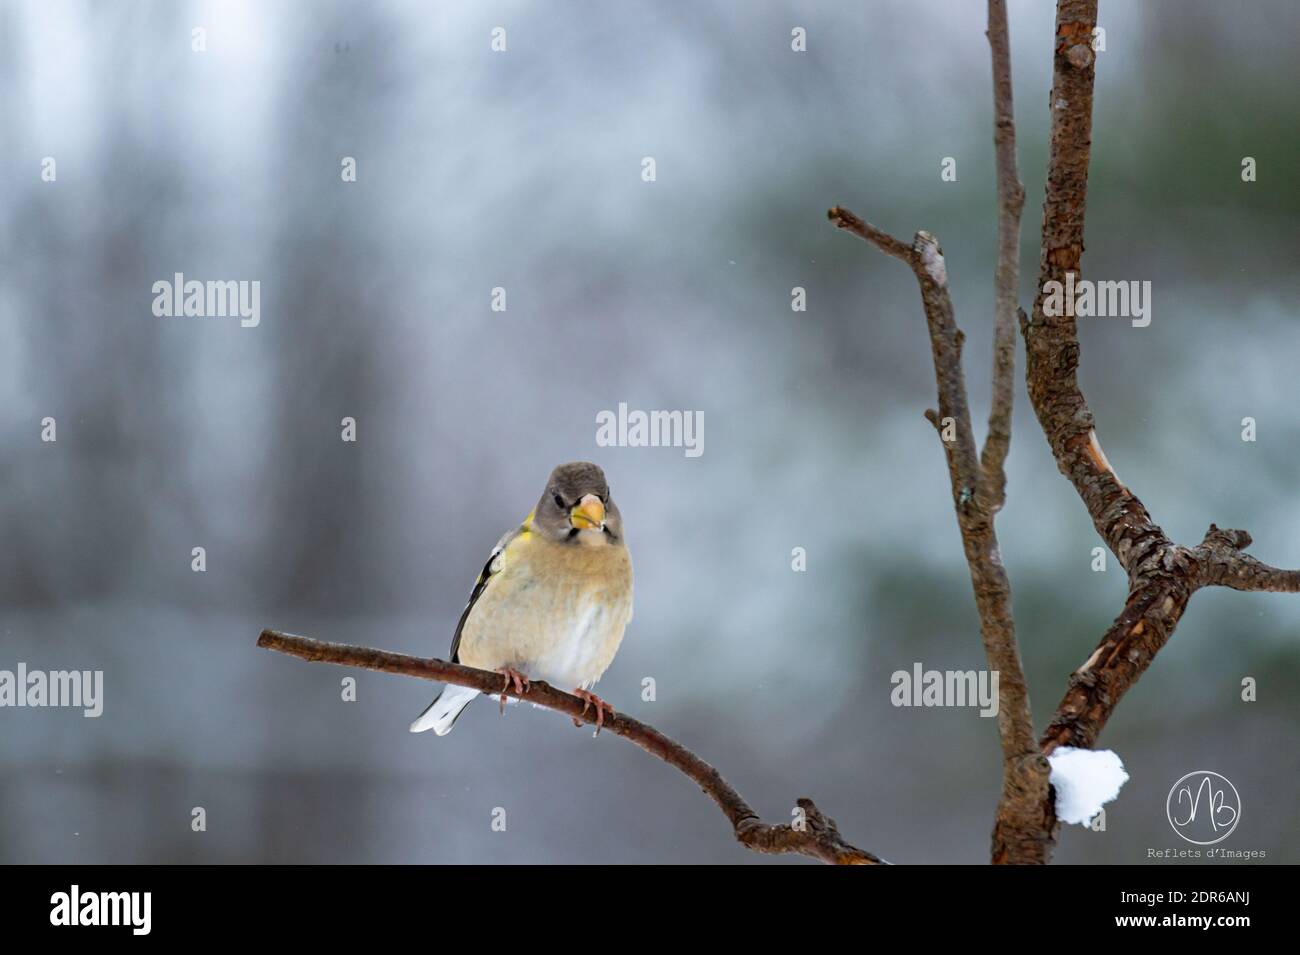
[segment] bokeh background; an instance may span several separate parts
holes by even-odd
[[[902,236],[926,227],[944,242],[980,431],[987,406],[995,233],[990,84],[983,4],[954,2],[124,3],[7,0],[0,8],[0,527],[0,668],[103,669],[106,711],[0,709],[0,862],[751,862],[714,806],[679,774],[612,736],[595,739],[551,713],[478,701],[444,740],[405,732],[436,688],[410,679],[358,672],[358,702],[341,701],[343,671],[254,649],[263,626],[425,655],[443,655],[474,577],[499,534],[529,510],[553,464],[581,457],[603,464],[626,519],[637,572],[637,614],[600,693],[710,759],[767,819],[787,819],[796,796],[812,795],[853,841],[898,862],[985,862],[999,778],[995,724],[970,710],[893,708],[888,677],[896,669],[982,667],[976,619],[938,442],[920,413],[935,402],[929,351],[914,281],[902,266],[827,225],[824,209],[837,201]],[[1119,319],[1082,322],[1082,381],[1111,461],[1175,540],[1196,543],[1210,522],[1252,530],[1261,559],[1300,566],[1297,274],[1297,7],[1293,2],[1103,2],[1085,275],[1153,282],[1153,324],[1140,330]],[[1165,820],[1165,794],[1180,775],[1210,768],[1235,782],[1244,814],[1227,846],[1299,860],[1300,598],[1202,590],[1174,637],[1102,734],[1133,776],[1100,832],[1064,831],[1058,862],[1143,863],[1148,849],[1183,848]],[[1039,432],[1021,385],[1000,531],[1038,726],[1123,602],[1123,572],[1090,570],[1097,536]],[[1024,209],[1023,302],[1031,302],[1046,152],[1052,9],[1026,0],[1010,5]],[[151,283],[180,271],[193,278],[261,280],[261,324],[153,316]],[[702,411],[705,452],[595,446],[595,414],[618,406]],[[341,417],[358,419],[358,443],[340,441]],[[1259,181],[1241,182],[1241,157],[1256,157]],[[58,442],[40,442],[42,417],[57,418]],[[341,157],[357,158],[358,182],[341,182]],[[808,52],[790,51],[792,27],[807,28]],[[190,571],[192,547],[207,548],[207,572]],[[807,288],[808,311],[791,312],[792,287]],[[1240,701],[1242,678],[1258,680],[1258,702]],[[958,181],[940,181],[942,157],[957,159]],[[494,286],[507,288],[508,311],[489,310]],[[807,548],[807,572],[791,571],[791,548]],[[1258,442],[1240,440],[1244,416],[1258,420]],[[57,182],[40,181],[44,156],[56,157]],[[507,29],[507,53],[489,49],[495,26]],[[656,158],[657,182],[641,181],[642,157]],[[206,808],[207,832],[190,831],[194,806]],[[207,52],[191,51],[193,27],[207,29]],[[507,809],[507,831],[491,831],[493,808]]]

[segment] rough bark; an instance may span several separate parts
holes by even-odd
[[[1144,562],[1138,569],[1124,607],[1091,655],[1069,678],[1067,692],[1041,739],[1045,754],[1060,745],[1091,748],[1123,694],[1134,684],[1172,634],[1195,591],[1206,586],[1222,586],[1246,591],[1300,592],[1300,571],[1278,569],[1262,563],[1242,551],[1251,544],[1250,534],[1241,530],[1221,529],[1212,524],[1201,543],[1192,549],[1172,544],[1160,550],[1158,560]]]
[[[1026,374],[1030,399],[1060,471],[1073,483],[1099,534],[1129,575],[1129,591],[1124,607],[1087,660],[1070,676],[1067,691],[1040,741],[1046,754],[1059,745],[1091,748],[1123,695],[1140,677],[1175,630],[1192,594],[1202,586],[1221,585],[1243,590],[1297,591],[1300,587],[1300,574],[1267,566],[1241,552],[1251,543],[1247,532],[1211,527],[1201,544],[1191,549],[1171,542],[1133,491],[1122,483],[1102,450],[1092,414],[1076,380],[1080,351],[1073,314],[1047,316],[1043,307],[1048,281],[1064,282],[1066,273],[1080,274],[1091,147],[1092,106],[1096,59],[1090,44],[1097,17],[1097,0],[1058,0],[1051,102],[1051,132],[1038,287],[1031,317],[1020,320],[1027,353]],[[1058,828],[1050,797],[1044,815],[1044,837],[1054,843]]]

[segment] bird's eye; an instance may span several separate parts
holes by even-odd
[[[553,499],[557,507],[563,509],[565,505],[563,499],[559,494],[555,494]]]

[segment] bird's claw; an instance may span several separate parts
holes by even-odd
[[[580,689],[575,689],[572,694],[584,701],[583,714],[584,718],[589,708],[594,706],[596,710],[596,730],[594,735],[598,735],[604,724],[606,711],[612,716],[615,711],[611,705],[593,693]],[[581,721],[575,718],[574,726],[582,726]]]
[[[500,711],[503,715],[506,703],[506,693],[511,687],[512,682],[516,694],[524,694],[530,686],[530,681],[528,677],[513,668],[507,667],[496,671],[503,675],[504,679],[502,691],[499,695]]]

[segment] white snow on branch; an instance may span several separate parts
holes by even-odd
[[[1059,747],[1047,757],[1051,768],[1050,781],[1056,792],[1056,815],[1064,823],[1085,825],[1100,812],[1104,804],[1115,799],[1129,777],[1119,756],[1111,750],[1090,750],[1071,747]]]

